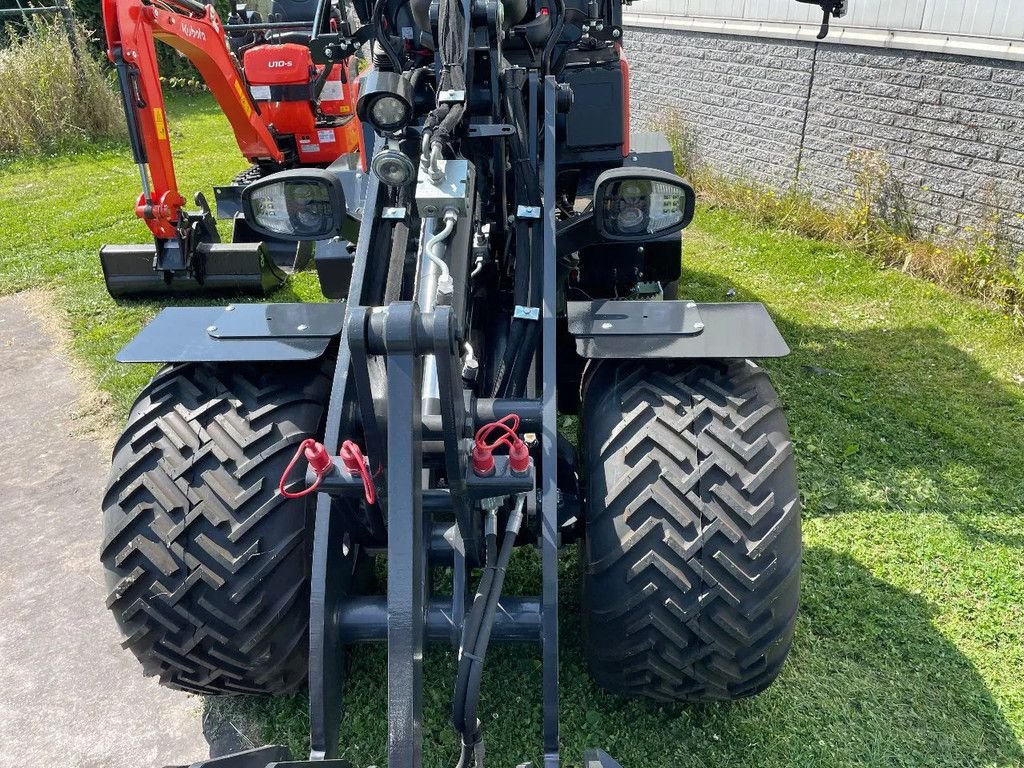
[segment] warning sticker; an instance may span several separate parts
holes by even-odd
[[[315,144],[307,142],[300,142],[299,148],[301,153],[312,153],[319,152],[320,148],[319,144]]]
[[[154,124],[158,140],[163,141],[167,140],[166,126],[163,111],[161,108],[154,108],[153,111]]]
[[[318,136],[321,143],[327,144],[335,142],[335,134],[333,129],[328,129],[324,130],[318,130]]]
[[[252,115],[252,106],[244,91],[241,81],[236,79],[234,82],[234,90],[239,101],[247,118]]]
[[[342,80],[328,80],[321,91],[320,97],[321,101],[341,101],[344,97]]]

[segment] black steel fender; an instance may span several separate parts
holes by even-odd
[[[236,304],[218,307],[178,307],[164,309],[133,338],[116,356],[119,363],[231,362],[255,361],[259,362],[312,360],[323,355],[333,340],[340,335],[345,315],[345,302],[326,303]]]
[[[579,355],[586,359],[613,359],[774,358],[788,355],[790,350],[764,305],[759,303],[699,303],[688,301],[635,301],[602,300],[585,302],[568,302],[567,309],[569,333],[575,340]]]

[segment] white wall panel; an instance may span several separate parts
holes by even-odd
[[[972,35],[981,37],[1020,40],[1024,39],[1024,3],[1020,0],[850,0],[850,14],[839,23],[847,26],[872,29],[901,30],[954,35]],[[638,0],[631,9],[636,13],[674,16],[802,23],[818,22],[821,12],[814,6],[789,0]]]

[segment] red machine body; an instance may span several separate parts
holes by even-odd
[[[293,136],[300,164],[332,163],[340,154],[358,149],[359,129],[354,117],[352,105],[355,101],[350,73],[345,65],[333,67],[324,80],[318,94],[313,92],[324,73],[324,67],[313,64],[308,47],[297,43],[259,45],[244,52],[243,67],[250,91],[264,119],[279,136]],[[319,124],[313,109],[314,102],[319,104],[319,112],[324,116],[352,118],[342,125]]]

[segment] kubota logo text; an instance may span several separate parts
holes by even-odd
[[[206,42],[206,35],[204,31],[200,29],[184,23],[182,23],[181,28],[183,35],[187,38],[195,39]]]
[[[268,68],[289,68],[293,66],[293,62],[289,60],[272,60],[268,62]]]

